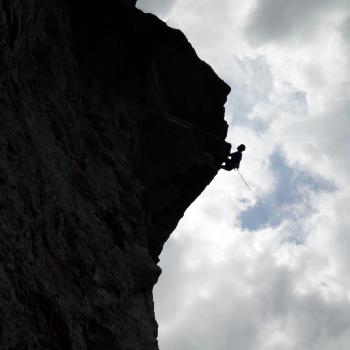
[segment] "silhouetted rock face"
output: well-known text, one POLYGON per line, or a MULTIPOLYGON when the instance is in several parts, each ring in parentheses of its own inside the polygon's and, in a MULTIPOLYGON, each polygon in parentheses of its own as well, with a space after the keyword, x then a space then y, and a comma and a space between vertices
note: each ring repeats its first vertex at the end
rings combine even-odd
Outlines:
POLYGON ((182 33, 168 27, 154 16, 144 14, 134 7, 136 1, 28 0, 0 0, 0 329, 0 349, 121 349, 128 350, 157 349, 157 326, 154 317, 152 291, 160 272, 156 264, 163 245, 187 208, 217 173, 217 168, 229 151, 225 139, 224 104, 230 88, 217 77, 210 67, 199 59, 182 33))

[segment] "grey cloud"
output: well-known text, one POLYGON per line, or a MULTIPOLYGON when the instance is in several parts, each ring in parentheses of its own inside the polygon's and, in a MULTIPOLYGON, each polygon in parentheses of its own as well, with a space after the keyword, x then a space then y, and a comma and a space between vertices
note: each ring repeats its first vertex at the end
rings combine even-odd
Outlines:
POLYGON ((155 14, 159 16, 166 16, 171 10, 175 4, 176 4, 177 0, 138 0, 137 3, 137 7, 144 11, 145 12, 150 12, 155 14))
POLYGON ((257 6, 251 16, 246 29, 246 32, 251 42, 258 45, 273 41, 279 41, 287 39, 291 37, 300 36, 304 38, 308 36, 315 31, 320 23, 322 23, 322 14, 326 13, 331 10, 337 7, 343 1, 321 0, 295 0, 291 1, 271 0, 259 1, 257 6))
MULTIPOLYGON (((341 27, 340 30, 341 34, 342 34, 345 46, 348 52, 349 53, 350 51, 350 17, 348 17, 344 22, 341 27)), ((350 58, 349 60, 349 66, 350 64, 350 58)), ((349 58, 349 54, 348 55, 349 58)))
POLYGON ((346 349, 350 340, 350 333, 349 326, 350 304, 344 300, 340 302, 335 301, 331 303, 327 302, 317 294, 304 295, 295 296, 292 301, 290 310, 291 314, 288 318, 287 328, 289 334, 296 334, 294 349, 327 350, 346 349))
POLYGON ((342 28, 340 29, 342 29, 342 33, 346 41, 346 42, 350 44, 350 18, 348 18, 343 24, 342 28))

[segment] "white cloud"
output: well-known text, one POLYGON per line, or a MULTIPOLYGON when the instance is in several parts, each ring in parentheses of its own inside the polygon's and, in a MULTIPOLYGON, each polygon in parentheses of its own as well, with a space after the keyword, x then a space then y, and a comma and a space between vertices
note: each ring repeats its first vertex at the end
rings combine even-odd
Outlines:
POLYGON ((155 14, 161 17, 161 18, 165 18, 168 16, 172 9, 176 4, 178 0, 138 0, 137 3, 137 7, 145 12, 150 12, 155 14))
POLYGON ((231 124, 228 140, 236 145, 244 142, 247 146, 240 169, 254 191, 249 192, 237 174, 222 171, 189 210, 166 246, 161 258, 163 273, 155 291, 156 312, 160 328, 160 349, 165 350, 190 349, 247 350, 251 349, 274 350, 346 350, 350 341, 350 243, 348 214, 350 210, 350 125, 349 121, 350 105, 349 91, 350 3, 340 0, 281 1, 229 0, 217 2, 206 0, 179 0, 166 10, 167 4, 158 2, 159 14, 163 11, 169 24, 182 29, 199 53, 233 88, 228 102, 226 118, 231 124), (242 225, 241 215, 251 209, 258 220, 262 210, 267 210, 268 219, 279 213, 279 220, 271 221, 252 232, 242 225), (271 161, 276 153, 283 159, 278 163, 271 161))

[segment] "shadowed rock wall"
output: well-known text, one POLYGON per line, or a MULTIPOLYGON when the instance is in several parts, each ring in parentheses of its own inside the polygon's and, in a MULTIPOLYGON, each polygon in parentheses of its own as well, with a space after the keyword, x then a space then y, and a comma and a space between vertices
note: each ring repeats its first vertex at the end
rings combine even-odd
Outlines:
POLYGON ((210 67, 199 59, 182 33, 168 27, 154 16, 144 14, 134 7, 136 1, 26 0, 0 0, 0 349, 157 349, 157 326, 154 318, 152 289, 161 271, 156 264, 163 245, 187 208, 212 180, 230 148, 224 141, 227 126, 224 120, 224 104, 230 88, 219 79, 210 67))

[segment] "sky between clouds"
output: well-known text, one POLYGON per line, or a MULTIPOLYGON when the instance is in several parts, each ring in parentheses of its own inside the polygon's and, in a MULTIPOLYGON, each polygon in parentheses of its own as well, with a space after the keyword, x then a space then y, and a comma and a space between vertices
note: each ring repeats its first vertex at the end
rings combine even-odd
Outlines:
POLYGON ((350 180, 350 118, 350 2, 343 0, 219 0, 144 0, 138 2, 138 7, 161 16, 169 25, 182 29, 200 56, 233 88, 226 106, 226 119, 230 125, 228 139, 235 147, 244 142, 247 146, 240 169, 254 190, 250 193, 235 173, 222 171, 188 210, 161 255, 162 276, 155 290, 156 313, 159 324, 160 350, 317 350, 348 350, 350 342, 350 180))

